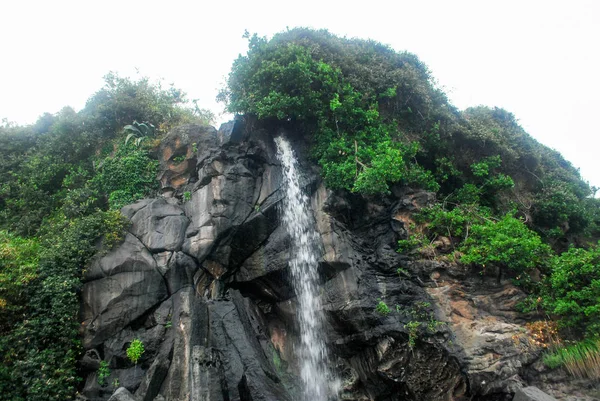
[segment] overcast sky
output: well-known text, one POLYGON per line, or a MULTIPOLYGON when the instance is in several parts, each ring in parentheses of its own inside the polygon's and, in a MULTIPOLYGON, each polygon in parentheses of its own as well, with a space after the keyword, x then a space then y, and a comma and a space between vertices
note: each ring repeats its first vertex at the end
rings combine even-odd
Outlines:
POLYGON ((241 38, 245 30, 265 36, 296 26, 326 28, 338 35, 373 39, 416 54, 428 65, 454 105, 461 109, 479 104, 502 107, 514 113, 524 128, 541 142, 560 151, 581 170, 583 177, 593 185, 600 186, 599 124, 597 120, 600 109, 600 1, 505 0, 497 1, 366 1, 361 2, 320 0, 274 1, 164 1, 102 0, 52 1, 2 0, 0 6, 0 117, 20 123, 31 123, 44 112, 56 112, 66 105, 81 109, 87 98, 103 85, 102 77, 110 70, 135 77, 136 68, 144 75, 165 80, 186 91, 191 99, 198 98, 201 106, 220 113, 223 107, 214 100, 237 54, 245 52, 247 41, 241 38))

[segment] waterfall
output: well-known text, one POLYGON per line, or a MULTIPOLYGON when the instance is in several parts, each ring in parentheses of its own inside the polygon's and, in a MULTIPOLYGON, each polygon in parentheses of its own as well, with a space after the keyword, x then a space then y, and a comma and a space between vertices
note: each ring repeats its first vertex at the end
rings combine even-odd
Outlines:
POLYGON ((274 139, 277 147, 277 157, 282 164, 283 172, 283 187, 285 194, 283 202, 282 221, 291 238, 292 249, 289 263, 293 284, 297 298, 298 312, 298 319, 301 341, 298 356, 303 384, 303 401, 324 401, 328 400, 329 378, 327 364, 328 360, 321 322, 321 307, 318 295, 318 272, 319 236, 315 229, 311 216, 308 196, 301 189, 299 183, 299 175, 296 158, 288 141, 280 136, 274 139))

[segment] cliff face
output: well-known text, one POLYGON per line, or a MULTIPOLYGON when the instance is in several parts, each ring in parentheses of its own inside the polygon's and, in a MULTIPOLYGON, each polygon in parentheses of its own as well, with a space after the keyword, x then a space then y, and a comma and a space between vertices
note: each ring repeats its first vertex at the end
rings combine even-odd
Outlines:
MULTIPOLYGON (((141 200, 121 210, 133 223, 122 245, 92 262, 86 272, 82 296, 83 342, 86 351, 80 365, 86 381, 81 395, 90 400, 106 400, 120 387, 113 399, 128 399, 130 391, 138 400, 298 400, 297 365, 293 350, 297 339, 294 295, 288 278, 289 238, 277 215, 282 196, 281 168, 276 158, 271 131, 237 122, 224 125, 219 131, 208 127, 184 126, 172 131, 160 146, 162 198, 141 200), (136 365, 128 359, 126 351, 133 339, 142 340, 145 350, 136 365), (110 374, 98 383, 100 361, 107 361, 110 374)), ((519 289, 495 276, 483 276, 462 266, 430 260, 413 260, 395 251, 398 239, 405 239, 411 213, 434 199, 434 194, 397 187, 392 196, 375 199, 336 195, 323 186, 313 165, 306 160, 306 145, 299 139, 294 142, 304 173, 302 185, 310 192, 316 227, 322 238, 321 299, 332 362, 341 382, 341 400, 425 400, 510 399, 515 389, 533 383, 560 397, 572 391, 560 373, 546 371, 539 362, 540 349, 528 339, 524 326, 527 317, 515 312, 515 305, 524 295, 519 289), (386 315, 375 310, 380 299, 392 309, 386 315)))

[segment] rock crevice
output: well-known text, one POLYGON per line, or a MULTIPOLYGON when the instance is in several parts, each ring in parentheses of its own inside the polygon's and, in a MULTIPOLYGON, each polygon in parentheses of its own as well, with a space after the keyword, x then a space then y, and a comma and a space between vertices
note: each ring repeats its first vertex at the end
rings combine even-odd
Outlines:
MULTIPOLYGON (((123 243, 87 266, 82 293, 83 342, 86 352, 81 366, 86 379, 81 395, 88 400, 219 400, 290 401, 299 399, 298 362, 293 350, 298 341, 295 313, 296 305, 288 271, 290 239, 279 220, 278 209, 282 196, 281 173, 270 131, 238 119, 217 129, 198 126, 182 126, 169 133, 159 148, 162 197, 141 200, 121 210, 132 223, 123 243), (133 339, 141 339, 146 350, 136 365, 127 359, 126 350, 133 339), (101 386, 96 377, 100 359, 108 363, 110 375, 101 386)), ((306 158, 306 143, 291 134, 303 169, 302 186, 309 190, 315 223, 322 240, 320 300, 333 367, 340 381, 340 399, 361 401, 428 400, 508 400, 520 387, 537 383, 546 372, 534 369, 541 351, 522 338, 524 317, 514 307, 524 294, 510 284, 481 276, 462 266, 428 260, 414 260, 395 251, 398 240, 406 238, 411 213, 436 199, 432 193, 395 187, 392 195, 375 200, 328 190, 319 179, 315 166, 306 158), (380 313, 375 308, 381 300, 391 309, 389 313, 380 313)))

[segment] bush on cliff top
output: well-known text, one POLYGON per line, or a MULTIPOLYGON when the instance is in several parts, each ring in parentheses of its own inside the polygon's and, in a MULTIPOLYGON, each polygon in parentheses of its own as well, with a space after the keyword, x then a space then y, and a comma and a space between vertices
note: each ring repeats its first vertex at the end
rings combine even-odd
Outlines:
MULTIPOLYGON (((276 34, 271 40, 249 35, 249 50, 234 62, 228 81, 220 96, 230 112, 248 114, 278 122, 304 134, 312 143, 313 152, 327 186, 370 195, 389 193, 391 184, 401 183, 438 190, 445 202, 423 213, 420 222, 427 225, 431 243, 438 236, 450 236, 453 244, 465 252, 463 261, 481 266, 492 264, 515 271, 522 281, 527 281, 529 271, 539 268, 546 287, 559 270, 555 267, 552 273, 548 267, 551 251, 543 238, 562 251, 561 244, 575 241, 585 244, 587 235, 598 235, 598 203, 588 198, 592 191, 581 179, 577 170, 558 153, 540 144, 523 130, 512 113, 497 108, 477 107, 460 112, 449 103, 445 95, 435 84, 427 67, 413 54, 396 51, 377 42, 336 37, 328 32, 299 28, 276 34), (525 219, 513 218, 513 213, 525 219)), ((573 278, 567 280, 583 298, 589 291, 573 278)), ((560 295, 555 291, 550 298, 557 303, 560 295)))
POLYGON ((589 233, 590 207, 586 206, 585 198, 591 194, 589 186, 582 181, 577 170, 558 153, 540 144, 522 129, 513 114, 497 108, 475 107, 460 113, 449 103, 445 94, 436 85, 427 67, 413 54, 395 51, 387 46, 370 40, 340 38, 326 31, 297 28, 277 34, 270 40, 248 35, 249 49, 234 62, 226 87, 219 94, 230 112, 254 115, 293 126, 313 142, 314 157, 322 167, 322 175, 329 186, 367 194, 387 193, 391 184, 399 183, 437 189, 447 197, 469 184, 482 188, 480 179, 472 169, 472 165, 497 158, 502 164, 495 169, 496 180, 485 186, 479 200, 502 215, 516 208, 520 214, 531 216, 534 229, 542 233, 564 227, 563 236, 589 233))

